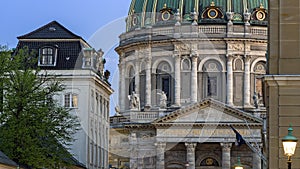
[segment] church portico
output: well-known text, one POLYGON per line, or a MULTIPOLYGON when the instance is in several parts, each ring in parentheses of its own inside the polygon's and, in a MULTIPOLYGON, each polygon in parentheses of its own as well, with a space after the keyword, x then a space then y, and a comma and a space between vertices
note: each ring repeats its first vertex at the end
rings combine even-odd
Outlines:
MULTIPOLYGON (((247 142, 255 144, 264 142, 262 134, 263 119, 259 118, 265 111, 263 99, 263 76, 266 72, 267 28, 267 0, 262 0, 261 2, 252 0, 247 1, 213 1, 153 0, 133 0, 128 14, 126 32, 120 35, 120 43, 116 50, 120 57, 120 76, 130 77, 130 79, 123 83, 124 77, 119 77, 121 88, 119 98, 120 110, 116 116, 111 117, 111 128, 127 133, 124 137, 128 137, 127 141, 138 151, 137 168, 158 169, 230 169, 237 161, 237 157, 241 157, 241 161, 245 169, 259 169, 262 164, 259 160, 262 156, 245 144, 239 146, 235 146, 236 134, 232 128, 239 132, 247 142), (137 96, 140 102, 137 107, 132 106, 132 96, 137 96), (130 143, 132 133, 136 133, 136 143, 130 143), (147 136, 150 131, 151 136, 147 136)), ((113 133, 110 138, 117 142, 123 142, 113 133)), ((112 145, 111 154, 118 153, 116 145, 112 145)), ((127 161, 132 161, 127 155, 127 161)))
POLYGON ((261 164, 260 159, 251 156, 258 153, 251 153, 251 151, 247 145, 237 146, 231 142, 221 143, 192 143, 188 142, 172 143, 171 142, 165 143, 159 142, 158 146, 163 145, 164 154, 161 148, 156 156, 156 167, 159 169, 176 169, 180 168, 199 169, 208 169, 206 168, 215 169, 231 169, 233 165, 237 162, 237 158, 241 156, 244 168, 248 169, 252 168, 259 169, 261 168, 261 164))

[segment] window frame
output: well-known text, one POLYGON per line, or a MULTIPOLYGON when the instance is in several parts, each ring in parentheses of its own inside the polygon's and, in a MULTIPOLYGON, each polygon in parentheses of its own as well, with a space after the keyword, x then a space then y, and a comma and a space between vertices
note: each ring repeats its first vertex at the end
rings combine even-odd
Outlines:
POLYGON ((64 107, 67 108, 75 109, 78 108, 79 99, 78 94, 74 93, 65 93, 64 96, 64 107), (67 98, 66 96, 70 96, 68 98, 68 102, 66 98, 67 98), (74 96, 76 99, 76 101, 74 101, 74 96), (66 104, 67 103, 69 104, 66 104))
POLYGON ((44 46, 39 49, 38 66, 56 66, 57 60, 57 48, 52 46, 44 46), (44 50, 47 50, 46 54, 45 52, 44 54, 44 50), (44 57, 45 59, 46 57, 45 61, 46 60, 44 64, 44 57), (50 58, 52 63, 49 62, 50 58), (51 50, 51 53, 49 53, 49 50, 51 50))

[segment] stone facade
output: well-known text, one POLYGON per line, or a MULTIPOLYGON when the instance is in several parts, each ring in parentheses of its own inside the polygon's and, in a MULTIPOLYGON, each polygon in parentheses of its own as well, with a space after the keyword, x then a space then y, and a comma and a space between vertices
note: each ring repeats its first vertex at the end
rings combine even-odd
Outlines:
MULTIPOLYGON (((259 11, 264 12, 265 8, 261 5, 250 13, 246 10, 242 14, 243 20, 237 22, 237 13, 223 11, 213 2, 209 2, 203 11, 195 9, 192 13, 183 16, 182 11, 175 13, 172 20, 171 6, 180 1, 166 2, 162 9, 153 14, 141 13, 134 13, 140 3, 133 1, 127 20, 127 32, 120 35, 120 43, 116 50, 119 55, 119 113, 111 118, 110 151, 110 164, 115 167, 122 168, 140 169, 144 168, 169 169, 176 168, 203 169, 208 167, 218 169, 230 169, 237 161, 237 157, 241 157, 242 164, 248 169, 252 168, 259 169, 262 165, 261 158, 264 135, 262 135, 265 112, 263 97, 263 77, 266 73, 267 27, 262 23, 266 21, 255 21, 254 15, 259 11), (235 134, 230 126, 236 128, 246 140, 247 145, 235 146, 235 134), (138 107, 132 105, 132 96, 138 96, 138 107), (187 15, 192 16, 190 21, 183 18, 187 15), (214 12, 218 14, 218 19, 211 16, 214 12), (146 24, 147 17, 152 20, 146 24), (228 14, 226 19, 221 17, 228 14), (197 12, 202 12, 198 17, 197 12), (162 96, 166 94, 166 100, 162 96), (166 103, 162 104, 163 99, 166 103)), ((146 0, 142 9, 153 9, 158 7, 148 7, 146 0)), ((157 5, 161 5, 162 1, 156 1, 157 5)), ((225 8, 231 8, 231 2, 225 8)))
MULTIPOLYGON (((287 158, 284 154, 282 146, 281 140, 287 133, 287 129, 291 123, 294 130, 293 135, 300 139, 300 125, 299 110, 300 106, 299 102, 300 96, 300 70, 299 66, 300 62, 300 53, 299 46, 300 42, 299 33, 299 15, 295 15, 300 12, 299 1, 288 1, 270 0, 270 21, 269 28, 270 32, 269 59, 268 74, 265 78, 267 88, 266 92, 268 115, 268 146, 269 168, 276 169, 283 168, 287 168, 287 158)), ((300 150, 298 145, 295 154, 292 158, 292 168, 299 168, 300 164, 300 150)))

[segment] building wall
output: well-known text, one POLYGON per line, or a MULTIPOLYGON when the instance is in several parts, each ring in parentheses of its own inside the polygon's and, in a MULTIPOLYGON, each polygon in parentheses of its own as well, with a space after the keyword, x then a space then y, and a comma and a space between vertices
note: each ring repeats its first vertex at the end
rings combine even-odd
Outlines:
MULTIPOLYGON (((269 7, 269 12, 270 16, 269 23, 269 33, 268 66, 269 75, 265 76, 266 86, 266 100, 268 112, 267 111, 268 119, 268 148, 269 168, 274 169, 283 168, 287 168, 287 157, 284 156, 281 140, 287 134, 287 130, 290 123, 292 124, 294 130, 293 135, 300 139, 300 120, 299 116, 300 104, 300 76, 299 78, 300 70, 300 49, 299 47, 300 43, 299 28, 300 24, 299 20, 299 16, 300 9, 298 0, 281 1, 279 0, 270 0, 269 7)), ((292 158, 292 168, 299 168, 300 164, 300 150, 298 145, 295 155, 292 158)))
POLYGON ((71 113, 78 116, 80 123, 80 131, 75 134, 75 142, 71 146, 71 151, 76 159, 91 169, 96 168, 108 167, 108 150, 109 128, 109 97, 111 93, 110 89, 106 87, 104 83, 98 79, 96 75, 90 70, 71 70, 61 71, 57 70, 53 73, 59 74, 63 74, 66 76, 61 76, 63 84, 65 85, 65 90, 56 97, 64 107, 64 95, 68 93, 76 94, 78 97, 78 107, 71 109, 71 113), (71 78, 66 75, 70 74, 71 72, 73 76, 71 78))

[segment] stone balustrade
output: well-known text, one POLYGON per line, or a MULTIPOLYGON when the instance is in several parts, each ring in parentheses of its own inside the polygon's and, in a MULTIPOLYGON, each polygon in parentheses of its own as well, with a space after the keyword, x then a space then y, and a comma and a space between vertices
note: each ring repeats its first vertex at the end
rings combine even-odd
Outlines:
MULTIPOLYGON (((204 33, 208 38, 211 37, 226 38, 229 30, 227 25, 199 25, 198 28, 194 26, 190 25, 181 25, 183 26, 172 27, 174 26, 158 27, 147 28, 143 28, 136 30, 127 32, 120 35, 120 40, 121 46, 129 43, 136 42, 142 42, 146 40, 155 40, 155 37, 163 35, 165 39, 177 38, 186 37, 201 37, 204 33)), ((268 32, 267 27, 249 26, 251 32, 245 32, 244 25, 233 25, 233 32, 230 33, 237 37, 246 37, 244 36, 251 37, 258 39, 263 39, 263 40, 267 39, 268 32)), ((160 41, 164 39, 159 38, 160 41)))
POLYGON ((159 117, 159 113, 157 112, 131 112, 130 115, 130 121, 133 122, 150 122, 159 117))

